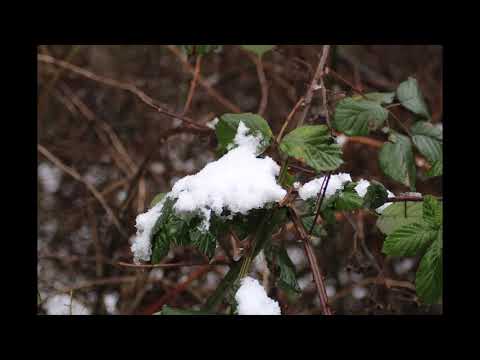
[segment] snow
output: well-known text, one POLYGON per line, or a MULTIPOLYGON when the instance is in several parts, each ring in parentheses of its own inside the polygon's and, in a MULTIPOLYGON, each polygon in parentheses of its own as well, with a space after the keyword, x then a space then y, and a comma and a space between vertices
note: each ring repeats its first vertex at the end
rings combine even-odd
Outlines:
POLYGON ((106 310, 108 313, 113 315, 117 313, 117 305, 119 297, 117 293, 110 293, 104 295, 104 303, 106 310))
MULTIPOLYGON (((357 187, 356 185, 355 190, 359 196, 363 198, 366 195, 368 187, 370 186, 370 182, 368 180, 360 179, 358 182, 357 187)), ((392 204, 388 202, 383 205, 375 209, 377 213, 382 213, 387 207, 391 205, 392 204)), ((389 197, 393 197, 395 196, 392 192, 387 189, 388 198, 389 197)))
MULTIPOLYGON (((346 182, 352 181, 350 174, 344 173, 338 173, 340 174, 331 175, 325 194, 325 199, 335 194, 336 191, 343 188, 343 184, 346 182)), ((306 183, 298 190, 300 197, 304 200, 317 196, 319 192, 325 177, 314 179, 306 183)))
POLYGON ((164 198, 152 208, 146 212, 137 216, 136 221, 136 225, 137 231, 136 235, 133 240, 132 244, 131 249, 134 255, 134 262, 138 264, 140 260, 146 261, 150 260, 151 252, 151 232, 158 218, 161 214, 165 200, 164 198))
MULTIPOLYGON (((286 190, 276 183, 276 178, 280 171, 280 167, 271 157, 260 158, 256 157, 260 144, 261 138, 257 136, 247 135, 248 128, 240 121, 232 146, 238 145, 216 161, 209 163, 198 173, 181 178, 174 184, 172 190, 165 198, 176 199, 174 210, 178 213, 198 213, 204 218, 200 230, 208 230, 212 212, 220 216, 225 209, 234 214, 246 214, 253 209, 262 208, 268 203, 281 201, 286 196, 286 190)), ((137 234, 131 248, 134 255, 134 261, 149 261, 151 254, 151 230, 161 213, 163 206, 163 201, 145 213, 138 215, 136 222, 137 234)))
POLYGON ((341 134, 337 136, 335 140, 337 141, 335 142, 341 146, 344 146, 348 141, 348 137, 346 135, 342 134, 341 134))
POLYGON ((352 294, 355 299, 361 299, 368 295, 368 290, 363 287, 355 286, 352 291, 352 294))
POLYGON ((70 315, 70 306, 72 311, 72 315, 90 315, 90 310, 83 305, 75 299, 71 299, 70 295, 64 294, 53 296, 47 300, 43 306, 48 315, 70 315))
POLYGON ((38 176, 42 185, 46 192, 55 193, 59 188, 61 182, 62 174, 61 170, 47 163, 43 162, 38 166, 38 176))
POLYGON ((210 121, 206 123, 206 126, 212 129, 215 129, 216 126, 219 121, 219 119, 220 118, 216 117, 210 121))
POLYGON ((358 183, 356 187, 354 188, 358 195, 363 198, 366 195, 368 187, 370 186, 370 182, 366 180, 362 179, 358 182, 358 183))
POLYGON ((281 315, 281 311, 278 302, 268 297, 265 290, 256 279, 250 277, 246 277, 241 280, 241 285, 235 295, 235 299, 237 303, 237 309, 238 315, 281 315))

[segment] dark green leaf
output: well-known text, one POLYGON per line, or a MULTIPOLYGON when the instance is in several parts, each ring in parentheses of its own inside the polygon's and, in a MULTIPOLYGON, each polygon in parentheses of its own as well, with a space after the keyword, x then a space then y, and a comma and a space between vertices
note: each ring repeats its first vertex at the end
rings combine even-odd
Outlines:
POLYGON ((356 100, 352 98, 346 98, 339 102, 335 109, 334 118, 332 125, 335 129, 350 136, 355 136, 366 135, 371 131, 380 128, 384 123, 388 116, 388 111, 377 102, 363 99, 356 100))
POLYGON ((439 229, 443 222, 443 204, 438 200, 434 197, 430 195, 425 195, 423 203, 423 218, 425 222, 435 229, 439 229))
POLYGON ((154 315, 218 315, 213 313, 212 313, 204 311, 196 310, 178 309, 171 307, 167 305, 164 305, 161 311, 153 314, 154 315))
POLYGON ((442 295, 443 283, 442 238, 442 231, 438 231, 437 238, 430 247, 425 255, 423 256, 416 274, 416 288, 417 294, 422 301, 428 304, 433 304, 438 303, 442 295))
POLYGON ((221 45, 183 45, 180 47, 183 47, 189 56, 190 55, 204 55, 210 52, 220 52, 223 46, 221 45))
POLYGON ((241 45, 242 48, 246 50, 250 51, 256 54, 260 57, 265 53, 269 51, 275 47, 275 45, 241 45))
POLYGON ((427 171, 425 175, 428 177, 431 177, 442 176, 443 170, 443 160, 439 160, 432 163, 432 167, 427 171))
POLYGON ((335 144, 328 128, 324 125, 310 125, 297 128, 285 136, 280 143, 280 150, 286 154, 298 160, 307 164, 319 172, 337 169, 343 162, 342 157, 342 151, 340 146, 335 144))
POLYGON ((300 293, 300 288, 297 282, 295 272, 295 267, 293 263, 289 257, 287 252, 285 248, 274 245, 266 246, 264 250, 265 257, 269 266, 275 273, 279 273, 279 277, 277 279, 277 285, 284 290, 288 292, 300 293), (272 269, 274 264, 276 268, 272 269))
POLYGON ((367 100, 373 101, 382 104, 391 104, 395 96, 394 92, 383 93, 377 92, 371 92, 373 93, 368 93, 364 95, 367 100))
POLYGON ((412 136, 412 140, 415 146, 420 152, 421 154, 425 156, 430 163, 442 160, 442 142, 443 134, 442 130, 434 127, 430 122, 421 121, 414 124, 411 128, 412 136))
MULTIPOLYGON (((305 216, 301 218, 303 224, 308 233, 309 232, 312 226, 315 216, 316 215, 312 215, 310 216, 305 216)), ((317 222, 313 228, 312 235, 313 235, 319 238, 326 235, 325 231, 322 226, 317 222)))
POLYGON ((443 130, 435 126, 431 123, 426 121, 418 121, 412 125, 410 129, 413 135, 421 135, 434 139, 438 141, 443 141, 443 130))
POLYGON ((383 145, 379 153, 379 160, 380 166, 383 172, 392 179, 410 187, 413 192, 415 190, 416 168, 412 149, 412 145, 409 138, 398 133, 390 134, 389 140, 392 142, 388 142, 383 145))
POLYGON ((386 202, 388 198, 388 194, 386 188, 380 183, 374 180, 372 180, 363 199, 363 207, 370 209, 375 209, 381 206, 386 202))
POLYGON ((409 79, 400 84, 397 89, 397 96, 400 101, 404 107, 408 109, 414 113, 422 116, 428 119, 431 118, 426 104, 417 82, 417 80, 411 77, 407 78, 409 79))
POLYGON ((409 223, 398 228, 387 236, 383 245, 382 251, 387 255, 392 256, 415 256, 429 245, 437 235, 437 231, 434 231, 425 224, 419 223, 409 223))
POLYGON ((351 189, 351 190, 345 188, 342 190, 338 190, 335 195, 335 210, 340 211, 349 211, 361 208, 363 203, 363 199, 357 194, 355 190, 351 189))
POLYGON ((377 221, 377 226, 384 234, 388 235, 400 227, 407 224, 416 223, 421 222, 423 217, 423 204, 420 202, 405 202, 400 203, 393 203, 385 209, 377 221))
POLYGON ((243 113, 241 114, 225 114, 221 116, 218 123, 215 128, 219 146, 219 151, 221 154, 228 151, 228 147, 232 145, 237 132, 238 126, 240 122, 243 122, 246 127, 250 130, 250 134, 257 136, 261 136, 262 139, 261 144, 261 149, 257 152, 261 153, 268 147, 273 136, 271 129, 265 119, 258 115, 250 113, 243 113))
POLYGON ((199 230, 198 228, 190 229, 190 239, 193 245, 202 253, 210 259, 214 256, 217 243, 216 242, 216 238, 211 232, 199 230))

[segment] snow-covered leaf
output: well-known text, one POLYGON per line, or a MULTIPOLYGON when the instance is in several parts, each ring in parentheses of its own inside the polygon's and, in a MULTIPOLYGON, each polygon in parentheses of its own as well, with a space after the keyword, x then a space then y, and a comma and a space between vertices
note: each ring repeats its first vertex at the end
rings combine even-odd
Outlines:
POLYGON ((337 130, 344 133, 349 136, 357 136, 366 135, 371 131, 380 128, 386 120, 388 116, 388 111, 379 104, 379 102, 362 99, 345 98, 337 104, 334 115, 332 126, 337 130))
POLYGON ((425 118, 430 119, 431 117, 417 81, 415 78, 409 77, 408 79, 400 84, 397 89, 397 96, 400 101, 404 107, 408 109, 414 113, 420 115, 425 118))
POLYGON ((334 142, 328 128, 324 125, 310 125, 297 128, 285 136, 280 143, 280 150, 286 154, 300 161, 305 163, 313 168, 318 172, 332 170, 336 170, 343 162, 342 157, 342 150, 340 146, 334 142))
POLYGON ((380 183, 374 180, 372 180, 369 185, 366 193, 363 199, 363 207, 370 209, 375 209, 383 205, 387 201, 388 197, 387 189, 380 183))
POLYGON ((218 149, 221 154, 225 153, 234 142, 240 122, 243 122, 244 124, 249 130, 250 135, 259 136, 261 137, 259 153, 263 152, 269 145, 273 136, 273 134, 266 120, 259 115, 250 113, 242 113, 240 114, 225 114, 221 116, 219 121, 215 127, 215 131, 217 136, 219 148, 218 149))
POLYGON ((382 147, 379 153, 379 159, 380 167, 385 174, 394 180, 408 186, 414 191, 415 189, 416 170, 411 141, 408 137, 397 133, 393 133, 389 137, 390 142, 385 143, 382 147))

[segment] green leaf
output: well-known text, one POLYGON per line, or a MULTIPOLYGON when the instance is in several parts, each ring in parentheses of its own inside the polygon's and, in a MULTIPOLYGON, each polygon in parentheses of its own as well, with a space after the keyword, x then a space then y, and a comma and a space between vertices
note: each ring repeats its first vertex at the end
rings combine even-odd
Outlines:
POLYGON ((342 190, 338 190, 335 195, 335 210, 340 211, 349 211, 361 208, 363 203, 363 199, 357 194, 355 190, 351 189, 347 189, 346 187, 342 190))
POLYGON ((210 259, 214 256, 217 243, 216 242, 216 238, 211 232, 199 230, 200 229, 196 228, 190 230, 189 235, 190 233, 190 239, 192 243, 199 251, 205 255, 210 259))
POLYGON ((427 224, 428 224, 434 229, 439 229, 443 222, 443 203, 438 200, 434 197, 430 195, 425 195, 423 203, 423 218, 427 224))
POLYGON ((432 167, 427 171, 425 175, 428 177, 433 177, 442 176, 443 170, 443 160, 439 160, 432 163, 432 167))
POLYGON ((335 129, 350 136, 357 136, 366 135, 371 131, 380 128, 386 120, 388 116, 388 111, 377 102, 363 99, 356 100, 352 98, 345 98, 337 104, 332 125, 335 129))
POLYGON ((392 256, 416 256, 421 251, 426 248, 437 235, 437 231, 434 231, 423 223, 409 223, 398 228, 387 236, 383 245, 382 251, 387 255, 392 256))
POLYGON ((388 198, 388 194, 386 188, 380 183, 374 180, 372 180, 363 199, 363 207, 373 210, 381 206, 386 202, 388 198))
POLYGON ((297 282, 295 272, 295 267, 293 263, 289 257, 287 251, 282 247, 273 245, 271 246, 266 246, 264 250, 265 255, 269 268, 279 275, 277 279, 277 285, 282 289, 288 292, 298 293, 302 292, 297 282), (271 268, 276 267, 273 269, 271 268))
POLYGON ((400 84, 397 89, 397 96, 400 101, 404 107, 408 109, 414 113, 420 115, 425 118, 430 119, 431 117, 421 91, 415 78, 409 77, 408 79, 400 84))
POLYGON ((423 257, 416 274, 416 291, 418 296, 424 303, 433 304, 438 303, 442 296, 443 284, 443 272, 442 249, 443 245, 442 236, 442 231, 437 231, 437 239, 436 239, 423 257))
POLYGON ((364 95, 366 99, 381 104, 391 104, 395 96, 394 92, 383 93, 377 92, 371 92, 373 93, 368 93, 364 95))
POLYGON ((377 226, 384 234, 388 235, 400 227, 408 224, 421 222, 423 217, 423 204, 420 202, 402 202, 400 203, 393 203, 385 209, 377 221, 377 226))
POLYGON ((390 135, 389 140, 392 142, 388 142, 383 145, 379 153, 379 159, 380 167, 385 174, 394 180, 410 187, 413 192, 415 188, 416 170, 411 141, 408 137, 395 133, 390 135))
POLYGON ((210 52, 217 52, 221 51, 223 46, 221 45, 182 45, 180 46, 184 48, 188 55, 194 55, 192 54, 199 55, 204 55, 210 52))
POLYGON ((250 113, 243 113, 241 114, 225 114, 221 116, 218 123, 215 128, 219 146, 219 153, 225 153, 228 149, 229 145, 233 144, 234 139, 236 135, 239 124, 241 120, 250 131, 250 134, 257 136, 261 136, 262 140, 261 143, 261 147, 259 150, 259 154, 263 152, 269 145, 273 136, 273 134, 268 124, 265 119, 258 115, 250 113))
POLYGON ((328 128, 324 125, 310 125, 297 128, 285 136, 280 143, 280 150, 286 154, 296 159, 309 165, 318 172, 337 169, 343 162, 342 157, 342 148, 337 144, 335 144, 328 128))
POLYGON ((152 208, 158 203, 165 197, 166 193, 160 193, 156 195, 152 200, 149 207, 150 209, 152 208))
POLYGON ((429 137, 439 141, 443 141, 443 130, 435 126, 431 123, 426 121, 418 121, 411 126, 411 130, 412 134, 417 135, 421 135, 429 137))
MULTIPOLYGON (((307 232, 309 232, 312 226, 313 222, 315 218, 315 214, 310 216, 305 216, 301 218, 301 220, 307 232)), ((321 225, 317 223, 313 228, 312 235, 313 235, 319 238, 327 235, 324 229, 321 225)))
POLYGON ((412 136, 412 140, 416 148, 419 150, 421 154, 425 156, 430 163, 441 160, 442 158, 442 147, 443 131, 433 126, 430 122, 421 121, 415 123, 411 128, 412 136))
POLYGON ((174 308, 167 305, 164 305, 161 311, 153 314, 154 315, 217 315, 217 314, 209 312, 199 310, 179 309, 174 308))
POLYGON ((254 53, 260 57, 262 57, 264 53, 268 52, 269 51, 275 47, 275 45, 241 45, 242 48, 246 50, 250 51, 254 53))

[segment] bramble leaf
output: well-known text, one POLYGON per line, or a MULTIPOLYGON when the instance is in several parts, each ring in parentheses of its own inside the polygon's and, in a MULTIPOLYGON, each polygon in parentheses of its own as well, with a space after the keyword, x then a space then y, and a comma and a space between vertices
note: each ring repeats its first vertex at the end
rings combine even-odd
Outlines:
POLYGON ((219 151, 222 154, 228 151, 229 145, 233 144, 234 138, 235 138, 240 120, 250 130, 250 134, 257 136, 261 136, 261 147, 258 153, 262 153, 269 145, 273 136, 273 134, 268 124, 264 118, 259 115, 250 113, 242 113, 240 114, 225 114, 220 117, 219 121, 215 127, 215 131, 218 139, 219 151))
POLYGON ((437 231, 433 230, 424 224, 420 223, 409 223, 398 228, 387 236, 384 242, 382 251, 387 255, 392 256, 415 256, 422 250, 426 248, 437 235, 437 231))
POLYGON ((269 51, 275 47, 275 45, 241 45, 242 48, 246 50, 250 51, 254 53, 260 57, 262 57, 264 53, 268 52, 269 51))
POLYGON ((423 204, 420 202, 403 202, 399 203, 393 203, 385 209, 377 221, 377 226, 384 234, 388 235, 394 231, 398 228, 404 225, 422 221, 423 215, 423 204))
POLYGON ((397 96, 400 101, 404 107, 408 109, 414 113, 420 115, 425 118, 430 119, 431 117, 417 81, 415 78, 409 77, 408 79, 400 84, 397 89, 397 96))
POLYGON ((390 142, 385 143, 382 147, 379 153, 379 160, 380 166, 385 175, 389 176, 392 179, 410 187, 413 192, 415 188, 416 170, 411 142, 409 138, 403 135, 397 133, 393 133, 389 137, 390 142))
POLYGON ((324 125, 309 125, 297 128, 285 136, 280 143, 280 150, 286 154, 310 166, 318 172, 337 169, 343 162, 342 157, 342 150, 340 146, 334 142, 328 128, 324 125))
POLYGON ((380 183, 374 180, 372 180, 363 199, 363 207, 370 209, 375 209, 381 206, 386 202, 388 198, 388 194, 386 188, 380 183))
POLYGON ((442 231, 438 231, 436 240, 435 240, 421 260, 419 267, 416 274, 416 291, 420 299, 427 304, 435 304, 441 299, 443 287, 443 271, 442 250, 443 246, 442 231))
POLYGON ((356 100, 352 98, 345 98, 337 104, 334 115, 332 126, 337 130, 344 133, 349 136, 357 136, 366 135, 371 131, 380 128, 384 123, 388 117, 388 111, 380 105, 378 101, 372 101, 363 99, 363 98, 356 100))

